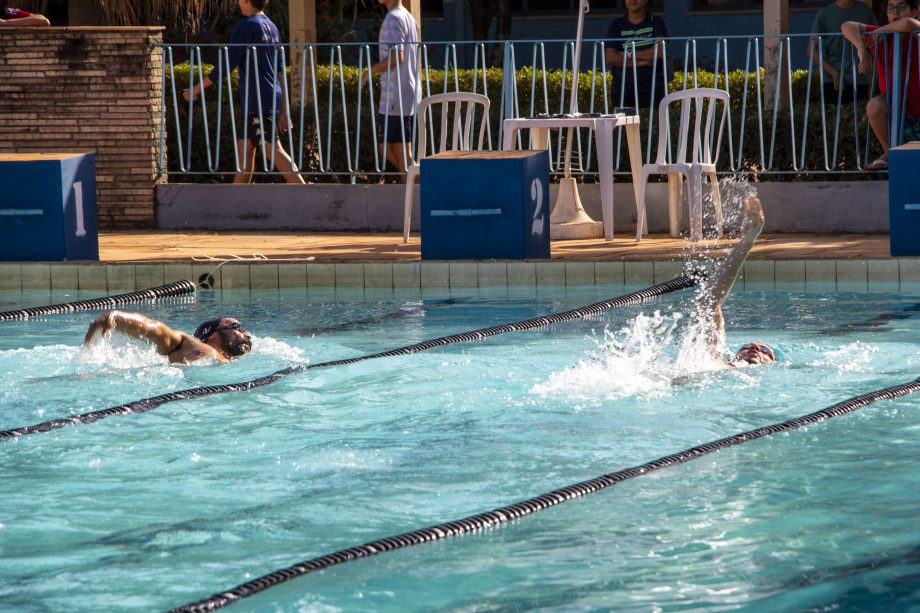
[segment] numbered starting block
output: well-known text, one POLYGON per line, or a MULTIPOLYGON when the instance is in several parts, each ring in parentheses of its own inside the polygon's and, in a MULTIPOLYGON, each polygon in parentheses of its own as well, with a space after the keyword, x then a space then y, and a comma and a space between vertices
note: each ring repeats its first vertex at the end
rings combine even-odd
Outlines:
POLYGON ((912 141, 889 150, 889 206, 890 250, 891 256, 920 256, 920 185, 917 181, 915 172, 920 162, 920 141, 912 141))
POLYGON ((96 188, 95 167, 93 154, 56 153, 52 154, 0 154, 0 261, 37 261, 98 260, 98 235, 96 211, 96 188))
POLYGON ((545 259, 550 257, 549 170, 548 151, 448 151, 421 160, 420 212, 421 216, 421 259, 545 259))

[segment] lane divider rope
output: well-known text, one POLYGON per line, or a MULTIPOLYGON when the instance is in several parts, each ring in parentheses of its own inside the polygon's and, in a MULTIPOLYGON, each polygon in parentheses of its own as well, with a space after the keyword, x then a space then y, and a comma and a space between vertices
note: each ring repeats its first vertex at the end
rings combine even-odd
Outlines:
POLYGON ((205 599, 171 609, 170 613, 197 613, 216 610, 290 580, 340 564, 395 550, 469 533, 482 531, 602 490, 627 480, 690 461, 716 451, 771 435, 799 428, 852 412, 877 400, 892 399, 920 390, 920 377, 912 382, 890 387, 854 397, 811 414, 737 434, 675 453, 644 464, 606 474, 506 506, 482 513, 408 532, 383 538, 314 558, 272 572, 205 599))
POLYGON ((160 395, 108 408, 46 421, 38 424, 0 431, 0 441, 26 435, 50 431, 65 426, 91 423, 110 416, 143 413, 170 402, 223 393, 246 391, 272 384, 290 375, 320 368, 347 365, 370 359, 410 354, 455 343, 479 340, 507 332, 531 330, 553 324, 582 318, 614 308, 625 306, 672 292, 692 287, 697 283, 693 278, 683 275, 663 283, 641 290, 572 310, 537 317, 522 321, 441 337, 394 349, 372 354, 314 364, 291 366, 262 377, 245 382, 194 388, 160 395))
POLYGON ((0 321, 10 321, 27 319, 38 316, 92 310, 102 310, 133 303, 151 301, 167 297, 177 296, 194 293, 196 289, 194 284, 186 279, 153 288, 146 289, 118 295, 78 301, 68 303, 0 312, 0 321))

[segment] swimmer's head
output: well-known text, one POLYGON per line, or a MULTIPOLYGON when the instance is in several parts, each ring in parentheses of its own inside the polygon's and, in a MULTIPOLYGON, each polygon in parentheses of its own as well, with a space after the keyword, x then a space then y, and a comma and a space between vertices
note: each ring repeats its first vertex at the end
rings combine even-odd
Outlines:
POLYGON ((743 345, 735 355, 732 361, 742 361, 751 364, 768 364, 776 361, 776 354, 773 348, 766 343, 758 342, 752 342, 743 345))
POLYGON ((237 357, 243 355, 251 350, 251 336, 237 319, 224 317, 203 322, 195 331, 194 336, 201 341, 210 345, 222 352, 229 357, 237 357))

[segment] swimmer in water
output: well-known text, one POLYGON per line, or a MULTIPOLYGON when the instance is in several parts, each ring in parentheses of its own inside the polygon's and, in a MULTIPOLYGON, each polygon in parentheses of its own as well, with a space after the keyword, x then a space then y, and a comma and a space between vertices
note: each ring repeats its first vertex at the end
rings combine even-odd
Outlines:
POLYGON ((171 363, 189 363, 202 359, 212 359, 222 363, 229 362, 235 357, 243 355, 251 350, 251 336, 236 319, 225 317, 207 321, 198 326, 194 335, 172 329, 164 323, 141 314, 117 311, 106 311, 98 316, 89 327, 84 340, 84 346, 91 346, 97 337, 103 338, 114 330, 131 337, 147 341, 154 345, 158 353, 167 356, 171 363))
POLYGON ((712 324, 705 340, 713 358, 729 367, 739 367, 751 364, 768 364, 776 361, 776 355, 772 347, 762 342, 750 342, 743 345, 730 360, 721 355, 725 337, 723 316, 721 306, 731 289, 747 257, 764 225, 764 216, 759 199, 752 194, 745 198, 742 209, 741 239, 713 273, 708 291, 703 292, 696 307, 698 319, 711 318, 712 324))

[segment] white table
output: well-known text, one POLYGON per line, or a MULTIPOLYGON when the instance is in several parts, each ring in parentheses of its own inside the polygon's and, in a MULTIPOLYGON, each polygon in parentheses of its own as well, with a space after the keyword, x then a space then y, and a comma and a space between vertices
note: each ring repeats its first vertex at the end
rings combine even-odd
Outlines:
MULTIPOLYGON (((513 150, 516 142, 516 133, 522 129, 530 129, 531 147, 536 150, 542 150, 547 148, 549 130, 553 128, 589 128, 594 130, 601 195, 604 234, 605 240, 613 240, 613 209, 614 203, 613 180, 613 129, 619 127, 625 127, 634 189, 638 203, 638 184, 635 178, 635 172, 641 169, 641 150, 638 115, 613 114, 592 117, 588 116, 555 117, 547 118, 513 118, 504 120, 503 129, 503 150, 513 150)), ((570 168, 569 160, 566 160, 566 171, 570 168)), ((570 150, 567 146, 567 156, 570 150)))

